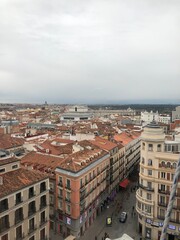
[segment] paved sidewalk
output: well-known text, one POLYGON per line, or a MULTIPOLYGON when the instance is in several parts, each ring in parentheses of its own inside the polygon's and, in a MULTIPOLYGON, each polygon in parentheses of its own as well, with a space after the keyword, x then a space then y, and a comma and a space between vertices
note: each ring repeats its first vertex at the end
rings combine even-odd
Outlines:
MULTIPOLYGON (((135 199, 135 191, 131 192, 131 188, 135 186, 136 182, 130 182, 130 183, 127 189, 123 190, 120 191, 116 196, 114 201, 110 203, 109 208, 105 209, 96 219, 91 226, 87 229, 85 233, 79 240, 95 240, 95 237, 97 237, 97 240, 102 240, 105 234, 105 232, 108 233, 110 238, 112 239, 120 237, 125 233, 132 237, 133 239, 138 240, 140 239, 140 235, 137 231, 137 226, 138 222, 137 219, 137 215, 132 214, 132 210, 133 206, 135 207, 136 200, 135 199), (122 211, 126 211, 128 215, 127 221, 125 223, 121 223, 119 222, 119 218, 120 214, 122 211), (112 218, 112 226, 110 227, 106 226, 106 217, 108 217, 111 216, 112 218)), ((63 238, 58 234, 52 234, 51 236, 51 240, 63 240, 63 238)))
POLYGON ((131 182, 128 188, 128 189, 120 191, 117 195, 114 201, 110 203, 109 208, 108 208, 102 212, 100 216, 98 216, 94 222, 80 239, 81 240, 95 240, 95 237, 97 237, 97 240, 102 240, 105 234, 105 232, 109 234, 109 237, 113 239, 114 238, 120 237, 125 233, 131 236, 134 240, 139 240, 140 237, 137 231, 137 217, 136 213, 132 214, 132 209, 134 205, 135 208, 135 191, 131 192, 131 187, 135 187, 133 186, 136 184, 131 182), (124 223, 120 223, 119 220, 119 216, 121 211, 126 211, 128 215, 127 221, 124 223), (106 217, 108 217, 109 216, 113 217, 112 218, 112 227, 106 226, 106 217))

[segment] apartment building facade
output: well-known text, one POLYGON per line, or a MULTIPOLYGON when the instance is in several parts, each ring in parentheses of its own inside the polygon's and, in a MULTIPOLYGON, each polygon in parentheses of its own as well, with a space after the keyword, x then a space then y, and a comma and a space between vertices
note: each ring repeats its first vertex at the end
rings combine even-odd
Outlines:
MULTIPOLYGON (((159 240, 161 233, 164 219, 169 200, 173 179, 179 156, 180 148, 180 142, 166 141, 165 136, 163 129, 158 126, 154 124, 148 124, 144 129, 144 131, 141 136, 141 159, 140 163, 139 184, 139 188, 136 193, 136 210, 138 214, 139 230, 142 234, 142 238, 146 239, 159 240)), ((166 240, 175 240, 179 239, 180 233, 180 183, 178 183, 178 187, 176 192, 176 196, 171 215, 170 221, 168 225, 166 240)))
POLYGON ((73 155, 62 164, 56 168, 56 175, 57 197, 56 201, 57 215, 57 219, 58 221, 57 226, 58 234, 62 235, 64 238, 71 234, 79 238, 94 221, 104 208, 107 203, 107 199, 109 195, 108 190, 110 177, 109 172, 109 162, 110 156, 107 152, 97 148, 92 147, 90 143, 89 144, 88 150, 81 151, 80 154, 76 153, 73 155))
POLYGON ((21 159, 21 167, 32 171, 45 173, 49 178, 49 223, 50 229, 54 232, 56 232, 56 207, 55 209, 56 201, 56 185, 55 168, 59 165, 60 165, 63 160, 64 159, 58 156, 47 154, 35 152, 32 151, 26 155, 21 159))
POLYGON ((49 181, 48 177, 43 174, 37 173, 20 168, 20 163, 18 159, 9 158, 0 161, 0 224, 0 240, 18 240, 22 239, 29 240, 49 240, 49 189, 49 181))
POLYGON ((126 178, 132 173, 135 168, 136 167, 137 167, 140 160, 140 150, 141 142, 140 135, 139 133, 135 133, 123 132, 120 134, 118 134, 114 136, 114 138, 117 142, 121 143, 124 147, 124 178, 126 178))

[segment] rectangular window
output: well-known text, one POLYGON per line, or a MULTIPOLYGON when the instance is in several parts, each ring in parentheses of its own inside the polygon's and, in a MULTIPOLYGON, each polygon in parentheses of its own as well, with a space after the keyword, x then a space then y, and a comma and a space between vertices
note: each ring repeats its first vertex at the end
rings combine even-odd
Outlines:
POLYGON ((40 185, 40 193, 44 192, 45 190, 46 192, 46 182, 42 182, 40 185))
POLYGON ((71 208, 70 204, 66 204, 66 211, 69 215, 71 212, 71 208))
POLYGON ((1 173, 5 172, 5 168, 1 169, 0 168, 0 173, 1 173))
POLYGON ((30 216, 36 212, 36 208, 35 201, 33 201, 29 203, 28 208, 28 215, 30 216))
POLYGON ((161 184, 160 190, 163 191, 165 191, 165 185, 161 184))
POLYGON ((66 198, 69 202, 71 197, 71 196, 70 192, 66 192, 66 198))
POLYGON ((10 227, 9 224, 9 215, 7 215, 5 216, 0 218, 0 223, 1 229, 4 229, 5 230, 9 228, 10 227))
POLYGON ((13 169, 19 168, 18 167, 17 163, 16 165, 13 165, 12 168, 13 169))
POLYGON ((20 226, 16 228, 16 239, 22 239, 22 226, 20 226))
POLYGON ((81 177, 80 182, 80 187, 84 186, 83 185, 83 179, 81 177))
POLYGON ((8 210, 8 199, 7 198, 1 201, 0 202, 0 213, 5 211, 8 210))
POLYGON ((71 188, 70 180, 68 178, 66 181, 66 186, 68 189, 72 189, 71 188))
POLYGON ((62 187, 62 183, 63 181, 61 176, 59 176, 59 183, 62 187))
POLYGON ((59 200, 58 203, 58 208, 62 210, 62 205, 63 207, 62 200, 59 200))
POLYGON ((18 209, 15 211, 15 224, 19 223, 19 222, 23 221, 24 217, 23 212, 23 208, 22 207, 18 209))
POLYGON ((147 199, 150 200, 152 199, 152 195, 148 193, 147 194, 147 199))
POLYGON ((45 228, 41 230, 40 233, 40 240, 44 240, 46 238, 45 233, 45 228))
POLYGON ((152 176, 152 170, 148 170, 148 175, 151 176, 152 176))
POLYGON ((165 210, 164 209, 160 209, 160 217, 163 218, 165 217, 165 210))
POLYGON ((30 240, 35 240, 35 237, 33 236, 28 239, 30 240))
POLYGON ((166 173, 165 172, 161 172, 161 178, 165 179, 166 175, 166 173))
POLYGON ((34 187, 30 187, 29 190, 29 198, 31 198, 35 196, 34 187))
POLYGON ((152 182, 147 182, 147 187, 148 189, 152 189, 152 182))
POLYGON ((22 200, 21 193, 22 192, 16 194, 16 205, 22 203, 22 200))
POLYGON ((8 240, 8 234, 6 234, 2 236, 1 239, 2 240, 8 240))
POLYGON ((47 206, 46 199, 46 195, 43 195, 40 199, 40 209, 41 209, 47 206))
POLYGON ((41 212, 41 224, 45 223, 46 219, 45 212, 46 211, 41 212))
POLYGON ((34 218, 33 218, 29 220, 29 232, 32 232, 35 228, 35 223, 34 218))

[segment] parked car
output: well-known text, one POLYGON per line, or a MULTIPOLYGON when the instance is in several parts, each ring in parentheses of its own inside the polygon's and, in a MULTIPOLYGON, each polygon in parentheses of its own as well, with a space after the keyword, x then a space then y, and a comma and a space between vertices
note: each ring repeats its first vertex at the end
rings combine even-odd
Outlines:
POLYGON ((126 222, 127 217, 127 213, 126 212, 122 212, 120 216, 119 221, 123 223, 126 222))

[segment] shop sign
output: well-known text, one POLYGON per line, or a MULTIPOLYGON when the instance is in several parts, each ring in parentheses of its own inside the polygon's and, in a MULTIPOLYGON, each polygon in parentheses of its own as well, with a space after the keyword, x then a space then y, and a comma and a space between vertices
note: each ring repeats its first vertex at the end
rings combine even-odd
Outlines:
POLYGON ((66 219, 66 223, 69 225, 71 225, 71 220, 68 216, 66 219))
POLYGON ((172 230, 176 230, 176 226, 170 224, 169 223, 168 228, 172 230))
POLYGON ((157 222, 153 221, 151 224, 152 226, 159 227, 159 222, 157 222))

